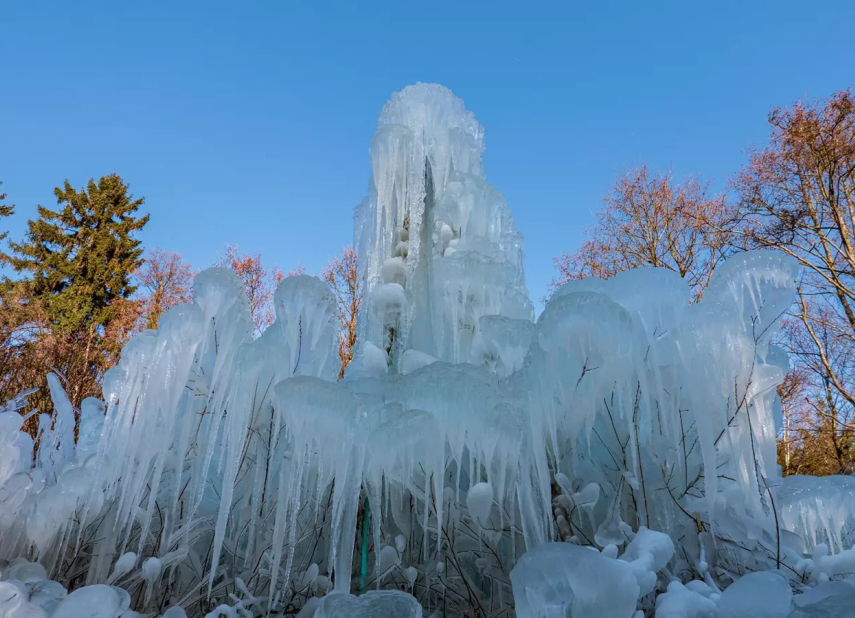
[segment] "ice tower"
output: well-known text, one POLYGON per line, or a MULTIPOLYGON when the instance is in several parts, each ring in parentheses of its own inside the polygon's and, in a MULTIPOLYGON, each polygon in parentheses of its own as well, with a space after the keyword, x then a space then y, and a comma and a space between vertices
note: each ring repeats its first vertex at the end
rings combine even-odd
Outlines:
POLYGON ((482 166, 484 130, 460 100, 444 86, 418 83, 395 94, 382 110, 370 151, 373 170, 368 194, 355 213, 355 241, 361 260, 361 273, 366 283, 366 309, 360 319, 360 340, 385 353, 391 370, 400 370, 404 352, 411 349, 410 358, 429 356, 449 362, 467 362, 484 314, 532 321, 534 312, 524 285, 522 236, 516 231, 511 213, 501 194, 486 182, 482 166))

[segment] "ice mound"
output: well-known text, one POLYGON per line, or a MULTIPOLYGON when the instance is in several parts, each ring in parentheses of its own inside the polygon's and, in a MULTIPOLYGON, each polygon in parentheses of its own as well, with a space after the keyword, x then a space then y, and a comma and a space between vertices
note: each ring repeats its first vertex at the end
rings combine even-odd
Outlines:
POLYGON ((422 608, 416 599, 410 595, 399 591, 371 591, 364 595, 358 597, 347 594, 332 594, 325 597, 318 606, 314 614, 314 618, 422 618, 422 608))
POLYGON ((0 574, 0 618, 116 618, 120 616, 132 618, 132 614, 129 610, 131 600, 129 594, 123 589, 101 584, 82 587, 69 594, 61 584, 55 581, 47 580, 44 569, 41 565, 24 561, 16 561, 0 574))
POLYGON ((563 618, 567 616, 597 616, 603 618, 631 618, 635 611, 640 590, 635 577, 625 563, 602 555, 598 551, 565 543, 549 543, 537 547, 527 552, 518 561, 511 574, 518 618, 563 618))
POLYGON ((786 577, 777 572, 757 572, 745 575, 737 580, 722 593, 719 603, 719 618, 787 618, 791 611, 793 595, 786 577))
POLYGON ((807 590, 804 594, 798 595, 794 599, 797 610, 791 615, 795 618, 803 617, 816 618, 846 618, 852 615, 855 607, 855 584, 845 581, 831 581, 807 590))

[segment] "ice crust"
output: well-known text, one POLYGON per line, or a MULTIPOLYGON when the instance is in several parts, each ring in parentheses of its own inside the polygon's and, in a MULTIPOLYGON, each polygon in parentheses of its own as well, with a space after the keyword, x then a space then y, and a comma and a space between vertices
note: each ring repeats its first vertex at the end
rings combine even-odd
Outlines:
POLYGON ((827 588, 855 574, 852 526, 855 489, 851 477, 781 479, 776 463, 777 387, 787 366, 786 354, 773 344, 780 316, 792 303, 799 268, 777 252, 752 252, 734 256, 718 269, 702 301, 693 305, 687 283, 668 269, 639 269, 610 279, 574 281, 557 290, 536 322, 524 283, 522 242, 505 201, 483 176, 483 128, 450 91, 438 85, 417 84, 395 94, 382 111, 371 147, 372 174, 367 197, 355 211, 355 236, 366 297, 359 319, 359 349, 340 382, 336 300, 323 280, 307 276, 286 277, 275 294, 276 321, 256 340, 241 281, 229 270, 209 269, 196 277, 193 302, 167 312, 156 331, 145 331, 126 345, 119 364, 104 376, 103 399, 83 402, 75 443, 75 414, 58 378, 48 377, 55 410, 40 415, 39 449, 32 461, 33 440, 20 432, 22 399, 0 411, 0 614, 9 618, 111 616, 275 616, 292 607, 302 616, 465 616, 477 605, 497 616, 515 600, 519 618, 581 616, 665 618, 804 614, 852 597, 848 588, 827 588), (756 609, 755 595, 769 593, 777 600, 756 609), (351 596, 365 587, 400 589, 351 596))

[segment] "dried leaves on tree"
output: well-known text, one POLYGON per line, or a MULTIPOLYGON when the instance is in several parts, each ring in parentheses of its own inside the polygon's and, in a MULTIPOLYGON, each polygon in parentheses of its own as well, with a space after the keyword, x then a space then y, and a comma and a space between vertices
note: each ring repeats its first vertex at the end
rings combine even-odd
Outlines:
POLYGON ((159 318, 168 310, 178 305, 192 301, 192 287, 195 274, 189 264, 184 261, 180 254, 157 248, 147 254, 143 263, 136 273, 140 290, 143 294, 141 300, 141 310, 144 328, 156 329, 159 318))
POLYGON ((344 249, 341 256, 333 259, 324 270, 323 277, 333 290, 336 297, 340 326, 340 333, 339 354, 341 361, 341 367, 339 377, 343 377, 346 367, 353 358, 357 335, 356 328, 357 315, 362 301, 362 286, 358 275, 357 262, 357 254, 351 247, 344 249))
POLYGON ((694 177, 676 183, 671 173, 656 174, 644 166, 630 171, 618 178, 612 189, 603 199, 603 207, 597 214, 597 223, 585 231, 586 239, 578 250, 563 254, 553 260, 560 276, 553 282, 553 289, 567 281, 592 276, 608 279, 623 271, 645 266, 667 268, 685 277, 697 299, 708 283, 715 267, 723 258, 729 239, 725 230, 709 225, 710 221, 718 223, 727 219, 727 206, 723 197, 712 195, 706 183, 694 177))
POLYGON ((236 245, 227 245, 223 255, 214 265, 233 270, 243 282, 248 300, 252 319, 256 335, 260 335, 275 319, 273 296, 278 285, 284 277, 281 271, 275 267, 269 269, 263 265, 261 253, 242 253, 236 245))
POLYGON ((852 460, 851 447, 841 445, 851 443, 855 410, 855 270, 855 100, 850 91, 842 91, 823 102, 798 103, 790 109, 774 109, 769 116, 771 134, 768 146, 751 152, 749 163, 736 178, 734 186, 739 201, 738 224, 747 246, 774 249, 792 255, 804 268, 799 286, 799 299, 792 312, 795 319, 786 342, 793 361, 808 372, 810 386, 806 399, 818 418, 824 418, 832 429, 829 438, 834 446, 839 469, 847 469, 852 460))

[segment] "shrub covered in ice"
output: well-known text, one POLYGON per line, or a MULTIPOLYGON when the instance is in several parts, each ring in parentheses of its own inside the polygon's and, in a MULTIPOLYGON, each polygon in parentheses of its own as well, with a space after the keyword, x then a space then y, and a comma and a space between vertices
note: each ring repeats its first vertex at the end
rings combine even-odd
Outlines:
POLYGON ((383 110, 371 149, 373 171, 368 195, 354 217, 366 298, 359 320, 359 351, 338 382, 336 299, 323 281, 306 275, 286 278, 275 294, 276 322, 256 340, 240 281, 229 270, 211 269, 197 276, 193 301, 166 313, 158 327, 129 341, 118 365, 104 376, 104 401, 88 400, 75 412, 55 376, 49 379, 55 410, 41 415, 38 452, 21 432, 20 399, 0 413, 0 606, 8 616, 161 616, 172 618, 283 616, 508 616, 514 599, 518 616, 702 617, 805 613, 852 598, 844 580, 855 572, 851 513, 855 492, 850 478, 780 480, 776 460, 777 387, 788 361, 774 343, 778 320, 793 299, 798 268, 787 257, 765 251, 738 255, 718 269, 702 301, 693 305, 687 284, 671 271, 644 268, 609 279, 573 281, 558 290, 536 322, 522 276, 522 242, 503 197, 486 182, 481 163, 484 131, 460 100, 440 86, 419 84, 396 94, 383 110), (774 595, 774 601, 756 607, 757 594, 774 595))

